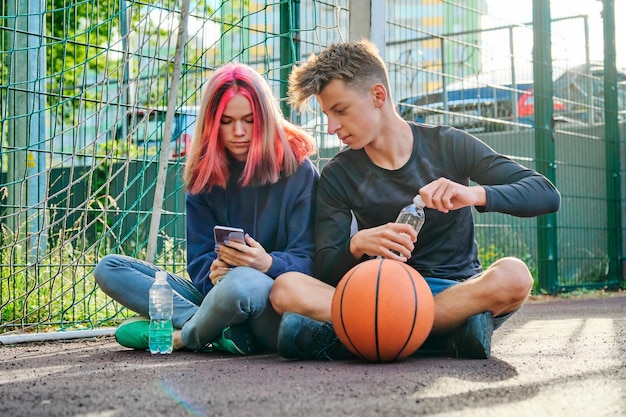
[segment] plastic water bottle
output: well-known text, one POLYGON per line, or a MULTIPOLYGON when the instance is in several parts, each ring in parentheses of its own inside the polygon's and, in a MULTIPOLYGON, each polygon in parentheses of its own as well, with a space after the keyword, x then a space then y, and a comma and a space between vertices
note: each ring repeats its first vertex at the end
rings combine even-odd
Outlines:
MULTIPOLYGON (((400 212, 395 222, 398 223, 405 223, 411 225, 419 235, 419 233, 424 223, 425 219, 424 209, 425 205, 418 194, 414 199, 412 204, 405 206, 400 212)), ((395 253, 399 255, 399 252, 393 251, 395 253)))
POLYGON ((419 195, 414 198, 413 203, 403 208, 400 212, 395 222, 398 223, 406 223, 411 225, 419 235, 419 233, 424 223, 425 218, 424 209, 425 205, 419 195))
POLYGON ((172 325, 173 303, 173 291, 167 280, 167 273, 163 271, 158 271, 155 277, 156 279, 149 292, 149 312, 150 316, 149 333, 149 349, 152 354, 160 353, 165 354, 171 353, 173 349, 172 338, 173 329, 172 325))

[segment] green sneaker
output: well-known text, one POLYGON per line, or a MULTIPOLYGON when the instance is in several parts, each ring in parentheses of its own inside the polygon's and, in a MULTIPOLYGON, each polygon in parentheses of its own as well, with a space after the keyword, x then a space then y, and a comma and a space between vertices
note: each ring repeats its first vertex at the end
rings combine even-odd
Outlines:
POLYGON ((211 342, 211 347, 214 349, 229 352, 235 355, 249 355, 259 353, 261 349, 256 338, 245 325, 239 325, 232 327, 228 327, 223 330, 221 335, 211 342))
POLYGON ((115 333, 115 338, 119 344, 125 347, 142 350, 146 350, 149 349, 149 325, 150 321, 148 318, 141 316, 136 316, 126 320, 119 325, 115 333))

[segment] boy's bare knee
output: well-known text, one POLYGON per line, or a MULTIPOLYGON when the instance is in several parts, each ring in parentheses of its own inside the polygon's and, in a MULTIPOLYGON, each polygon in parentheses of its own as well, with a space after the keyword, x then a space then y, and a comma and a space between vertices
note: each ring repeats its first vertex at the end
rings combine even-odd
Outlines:
POLYGON ((269 295, 269 300, 273 308, 277 313, 282 315, 287 309, 287 300, 289 300, 289 289, 288 291, 289 280, 283 275, 276 278, 273 285, 269 295))
POLYGON ((271 291, 269 299, 275 311, 281 315, 288 311, 300 314, 321 321, 330 320, 330 314, 331 302, 334 291, 333 287, 311 276, 297 272, 288 272, 276 278, 271 291))
POLYGON ((489 268, 493 269, 494 275, 497 282, 497 293, 500 294, 500 302, 505 310, 514 309, 518 307, 525 302, 532 289, 534 281, 526 264, 517 258, 507 257, 497 261, 489 268))

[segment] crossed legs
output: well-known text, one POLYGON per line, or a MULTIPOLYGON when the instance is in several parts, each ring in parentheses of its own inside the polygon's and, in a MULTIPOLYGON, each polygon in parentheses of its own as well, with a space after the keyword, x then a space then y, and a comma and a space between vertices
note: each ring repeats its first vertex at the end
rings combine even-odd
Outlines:
MULTIPOLYGON (((489 311, 496 317, 515 311, 526 301, 533 284, 533 279, 526 265, 518 258, 508 257, 496 261, 478 277, 451 286, 435 295, 435 313, 432 334, 442 334, 463 324, 468 318, 477 314, 489 311)), ((320 321, 331 321, 331 307, 334 287, 310 276, 295 272, 284 274, 276 279, 270 294, 270 301, 276 312, 280 314, 290 311, 320 321)))

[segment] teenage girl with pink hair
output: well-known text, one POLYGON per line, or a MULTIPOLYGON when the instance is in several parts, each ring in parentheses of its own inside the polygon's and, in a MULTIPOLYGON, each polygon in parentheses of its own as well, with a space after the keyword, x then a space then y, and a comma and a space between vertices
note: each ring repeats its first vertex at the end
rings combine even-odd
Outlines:
MULTIPOLYGON (((168 272, 168 281, 174 290, 174 349, 186 348, 193 350, 219 349, 238 354, 249 354, 265 351, 275 351, 280 317, 271 307, 268 297, 275 278, 292 270, 312 275, 314 247, 313 228, 315 197, 319 174, 308 158, 315 150, 314 142, 307 134, 285 120, 266 80, 248 65, 230 63, 217 69, 205 89, 185 170, 187 242, 187 271, 192 281, 168 272), (213 231, 215 225, 238 227, 246 230, 245 243, 231 241, 216 247, 213 231)), ((159 267, 123 255, 108 255, 101 260, 94 271, 95 278, 102 290, 114 299, 140 315, 123 322, 116 331, 116 340, 124 346, 137 349, 148 349, 148 293, 159 267)))

